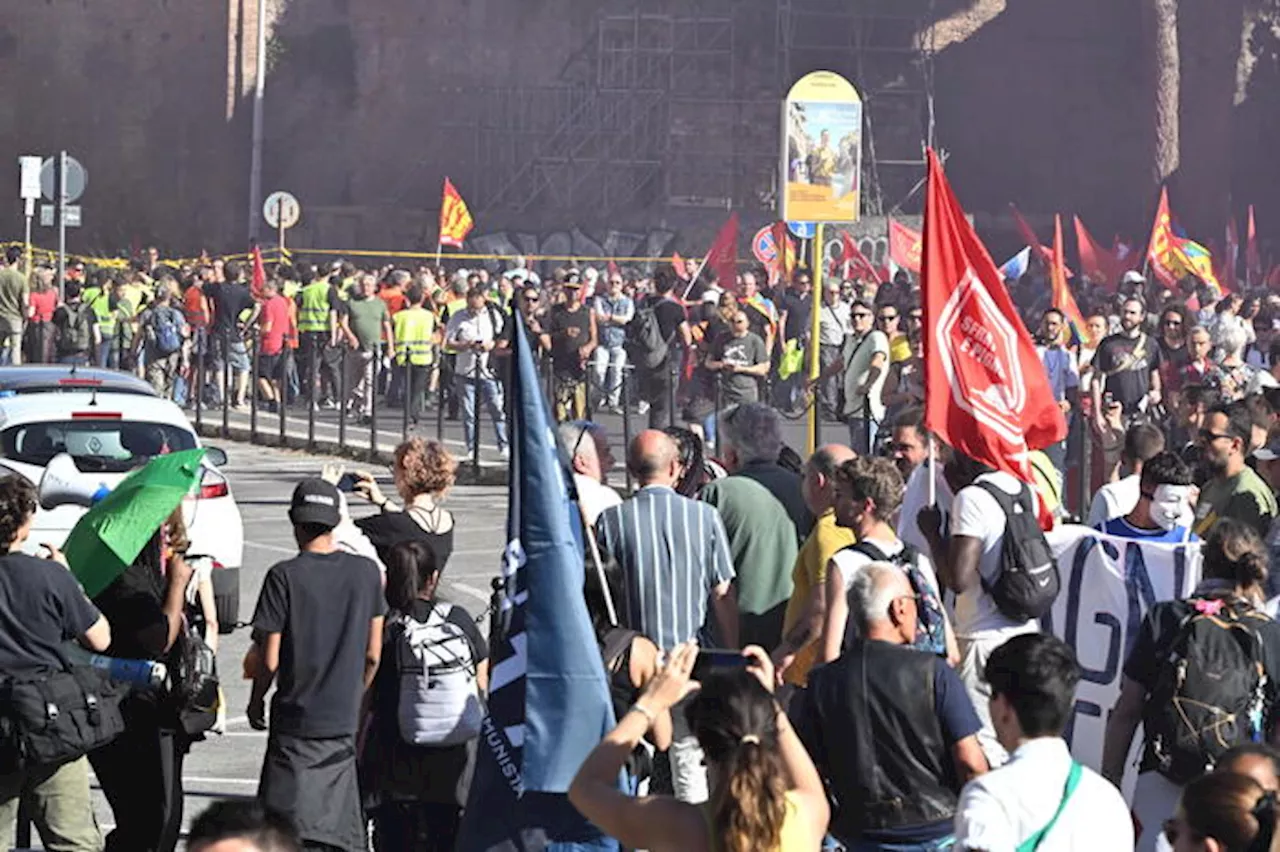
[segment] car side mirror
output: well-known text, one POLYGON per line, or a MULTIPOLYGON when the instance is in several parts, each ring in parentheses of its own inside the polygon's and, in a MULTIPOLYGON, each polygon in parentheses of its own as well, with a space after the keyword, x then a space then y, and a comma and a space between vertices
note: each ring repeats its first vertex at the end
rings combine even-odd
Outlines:
POLYGON ((211 464, 216 467, 224 467, 228 462, 228 457, 226 451, 219 447, 206 447, 205 459, 211 464))

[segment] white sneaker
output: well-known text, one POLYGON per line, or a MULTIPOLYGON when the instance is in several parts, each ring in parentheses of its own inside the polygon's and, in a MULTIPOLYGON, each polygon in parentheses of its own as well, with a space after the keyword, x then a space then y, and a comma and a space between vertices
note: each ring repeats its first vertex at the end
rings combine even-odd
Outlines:
POLYGON ((509 446, 500 448, 500 456, 504 461, 509 460, 511 455, 509 446))
POLYGON ((642 415, 647 413, 650 407, 649 403, 643 400, 638 403, 637 408, 637 413, 642 415))

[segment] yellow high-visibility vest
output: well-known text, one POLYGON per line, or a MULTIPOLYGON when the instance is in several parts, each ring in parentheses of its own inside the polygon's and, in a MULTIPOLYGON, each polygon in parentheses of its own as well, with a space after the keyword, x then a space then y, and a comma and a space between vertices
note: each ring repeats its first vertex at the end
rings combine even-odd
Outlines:
POLYGON ((393 319, 396 357, 396 364, 403 366, 407 361, 414 366, 426 366, 433 363, 432 335, 436 326, 436 317, 430 312, 421 307, 410 307, 398 312, 393 319))
POLYGON ((312 282, 301 290, 301 304, 298 315, 298 330, 303 333, 312 332, 329 332, 329 292, 330 286, 326 278, 312 282))

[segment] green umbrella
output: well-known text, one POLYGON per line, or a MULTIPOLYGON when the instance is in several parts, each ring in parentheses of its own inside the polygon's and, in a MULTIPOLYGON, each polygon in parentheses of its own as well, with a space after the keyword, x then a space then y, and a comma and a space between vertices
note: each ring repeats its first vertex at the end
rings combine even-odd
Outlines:
POLYGON ((124 572, 201 477, 201 461, 205 453, 203 447, 158 456, 130 474, 103 499, 88 510, 71 531, 63 548, 72 573, 80 582, 88 596, 95 597, 124 572))

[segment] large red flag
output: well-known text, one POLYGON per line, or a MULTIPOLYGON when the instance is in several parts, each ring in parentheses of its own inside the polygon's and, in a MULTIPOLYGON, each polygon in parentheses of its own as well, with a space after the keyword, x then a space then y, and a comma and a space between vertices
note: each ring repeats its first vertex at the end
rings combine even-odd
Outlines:
POLYGON ((1179 278, 1178 271, 1173 265, 1175 261, 1174 252, 1175 239, 1172 229, 1172 221, 1169 206, 1167 187, 1162 190, 1148 247, 1148 260, 1151 270, 1159 280, 1167 286, 1173 286, 1179 278))
MULTIPOLYGON (((1068 429, 1029 334, 1019 318, 996 265, 970 225, 952 192, 935 153, 929 149, 923 263, 924 348, 926 368, 926 427, 959 452, 1034 486, 1029 452, 1063 440, 1068 429)), ((1046 528, 1052 525, 1052 516, 1040 500, 1040 521, 1046 528)))
POLYGON ((1017 228, 1026 244, 1032 247, 1035 253, 1046 266, 1053 262, 1053 251, 1041 243, 1033 228, 1028 223, 1014 204, 1009 204, 1017 228))
POLYGON ((707 254, 703 266, 715 270, 721 289, 729 291, 736 291, 737 254, 739 216, 735 210, 719 231, 707 254))
POLYGON ((1249 205, 1246 239, 1246 286, 1251 287, 1261 283, 1263 274, 1262 263, 1259 251, 1253 205, 1249 205))
POLYGON ((252 249, 252 262, 251 295, 256 299, 261 299, 266 280, 265 268, 260 247, 255 244, 252 249))
POLYGON ((1120 280, 1128 269, 1128 264, 1113 250, 1109 250, 1099 245, 1090 234, 1079 216, 1075 216, 1074 221, 1081 271, 1095 283, 1106 287, 1114 292, 1120 280))
POLYGON ((922 265, 922 234, 890 218, 888 229, 889 257, 893 264, 917 274, 921 273, 922 265))

